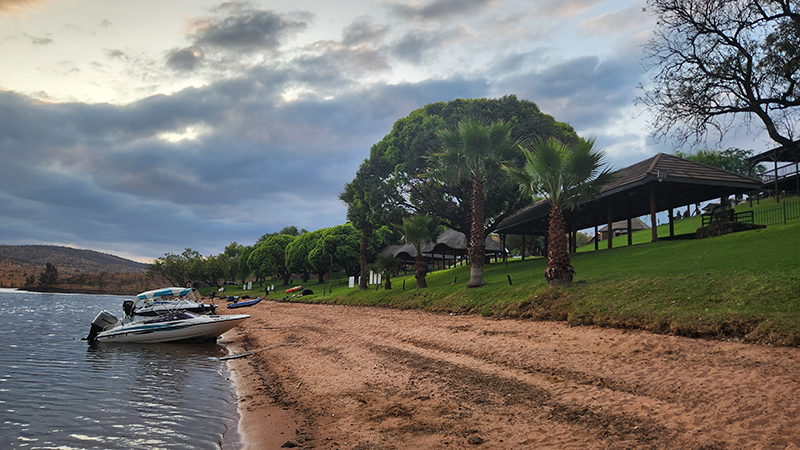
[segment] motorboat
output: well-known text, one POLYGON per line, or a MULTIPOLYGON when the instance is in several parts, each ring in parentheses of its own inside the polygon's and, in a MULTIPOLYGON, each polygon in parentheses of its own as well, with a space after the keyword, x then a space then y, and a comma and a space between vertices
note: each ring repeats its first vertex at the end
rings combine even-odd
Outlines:
POLYGON ((137 302, 126 301, 123 305, 124 311, 127 316, 160 316, 176 314, 182 311, 192 312, 198 314, 214 314, 218 305, 204 303, 200 302, 194 294, 194 290, 190 288, 172 287, 163 288, 144 292, 137 295, 137 302))
POLYGON ((230 309, 246 307, 252 306, 258 304, 262 299, 263 298, 259 297, 258 298, 241 302, 237 301, 233 303, 228 304, 227 308, 230 309))
POLYGON ((89 335, 86 339, 90 342, 145 343, 157 343, 187 341, 204 341, 215 340, 219 336, 250 317, 250 315, 200 315, 185 311, 172 315, 163 316, 145 317, 138 319, 125 318, 118 320, 110 313, 103 311, 93 320, 89 335))
MULTIPOLYGON (((160 308, 153 309, 153 315, 140 315, 139 302, 168 295, 141 293, 135 302, 127 300, 123 303, 124 317, 119 319, 107 311, 101 311, 92 322, 89 334, 86 339, 91 343, 104 342, 135 343, 156 343, 186 341, 204 341, 213 340, 251 316, 248 315, 225 315, 205 314, 201 315, 178 306, 179 301, 175 301, 176 304, 162 304, 160 308)), ((183 288, 168 288, 163 290, 183 288)))

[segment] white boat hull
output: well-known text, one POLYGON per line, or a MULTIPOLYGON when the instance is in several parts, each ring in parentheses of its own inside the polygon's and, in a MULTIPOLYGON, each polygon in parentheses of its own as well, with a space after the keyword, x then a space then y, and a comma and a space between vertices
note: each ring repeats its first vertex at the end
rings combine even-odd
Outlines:
POLYGON ((134 321, 115 326, 97 334, 96 341, 101 342, 136 343, 159 343, 192 340, 203 340, 216 338, 251 316, 248 315, 235 315, 213 316, 204 315, 185 319, 159 321, 155 320, 149 321, 134 321))

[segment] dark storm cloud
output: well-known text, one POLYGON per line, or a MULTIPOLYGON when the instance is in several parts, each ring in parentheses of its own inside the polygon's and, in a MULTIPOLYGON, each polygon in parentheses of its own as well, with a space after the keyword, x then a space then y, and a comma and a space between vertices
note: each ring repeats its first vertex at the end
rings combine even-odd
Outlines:
POLYGON ((195 41, 195 45, 213 47, 232 50, 275 50, 282 44, 281 39, 293 33, 305 30, 311 17, 311 13, 281 14, 271 11, 232 6, 219 9, 224 16, 200 19, 195 22, 195 31, 190 37, 195 41))
POLYGON ((231 241, 249 244, 263 234, 290 224, 311 230, 344 223, 346 206, 336 198, 344 183, 351 180, 370 147, 388 133, 395 121, 427 103, 461 97, 484 97, 489 87, 483 80, 454 79, 392 85, 377 85, 328 98, 312 95, 287 103, 277 94, 294 79, 290 69, 274 70, 259 68, 240 78, 184 90, 171 95, 154 96, 126 105, 39 102, 19 94, 0 91, 0 154, 5 164, 0 165, 0 234, 6 243, 50 242, 111 251, 115 249, 151 258, 190 247, 204 254, 217 254, 231 241), (179 134, 195 126, 199 130, 196 138, 173 142, 158 137, 170 132, 179 134))
POLYGON ((404 18, 411 20, 437 20, 450 17, 457 15, 471 14, 494 2, 494 0, 433 0, 420 5, 411 5, 404 3, 389 3, 390 9, 396 14, 404 18))
POLYGON ((173 70, 183 72, 189 72, 194 70, 201 64, 203 57, 202 50, 195 46, 193 46, 180 49, 174 49, 168 53, 166 65, 173 70))
POLYGON ((254 8, 248 3, 228 2, 215 8, 205 17, 197 18, 191 22, 192 30, 187 36, 191 44, 182 48, 173 48, 166 54, 165 65, 174 72, 183 74, 196 71, 202 66, 217 72, 229 72, 233 61, 237 61, 234 67, 243 66, 242 54, 269 55, 273 59, 280 55, 281 48, 285 40, 295 34, 306 30, 314 14, 308 12, 278 13, 274 11, 254 8))
POLYGON ((412 30, 391 45, 391 51, 392 54, 402 60, 412 63, 418 63, 422 60, 425 53, 435 48, 442 41, 443 33, 418 30, 412 30))
POLYGON ((387 25, 381 25, 375 22, 368 16, 364 15, 358 17, 349 25, 343 30, 342 37, 342 45, 347 46, 353 46, 365 44, 375 44, 381 41, 388 33, 390 27, 387 25))
POLYGON ((342 87, 351 85, 369 72, 388 71, 391 67, 385 54, 378 50, 366 47, 347 48, 342 46, 334 41, 316 43, 313 53, 297 57, 291 61, 290 67, 296 74, 296 81, 315 86, 315 90, 327 88, 342 87))
POLYGON ((545 112, 552 115, 558 120, 568 122, 577 129, 597 127, 620 118, 620 110, 631 105, 637 93, 636 87, 642 75, 642 70, 637 57, 629 55, 625 57, 603 61, 594 56, 579 57, 545 67, 540 70, 523 70, 536 53, 532 53, 520 59, 509 58, 502 61, 496 73, 505 74, 497 84, 497 86, 531 100, 538 104, 545 112), (513 70, 515 64, 518 70, 513 70))

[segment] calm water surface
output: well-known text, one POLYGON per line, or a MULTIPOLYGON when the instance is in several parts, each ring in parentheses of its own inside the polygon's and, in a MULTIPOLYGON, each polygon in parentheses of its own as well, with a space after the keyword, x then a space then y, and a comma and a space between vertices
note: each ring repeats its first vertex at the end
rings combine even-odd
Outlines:
POLYGON ((238 418, 234 389, 229 380, 226 363, 217 359, 227 354, 226 348, 218 344, 101 344, 90 346, 80 339, 88 334, 91 320, 103 308, 120 318, 122 301, 127 297, 83 295, 41 294, 0 290, 0 449, 236 449, 241 445, 235 428, 238 418))

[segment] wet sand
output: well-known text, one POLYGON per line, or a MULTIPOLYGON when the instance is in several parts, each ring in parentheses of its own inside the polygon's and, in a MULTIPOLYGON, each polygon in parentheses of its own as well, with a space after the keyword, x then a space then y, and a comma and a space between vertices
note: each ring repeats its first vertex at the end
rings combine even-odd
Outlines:
POLYGON ((262 301, 258 306, 231 312, 252 314, 252 318, 223 337, 234 354, 252 350, 250 356, 229 360, 239 396, 240 430, 247 450, 280 448, 327 449, 522 449, 761 449, 800 450, 800 348, 775 348, 732 342, 708 341, 622 330, 569 326, 563 323, 489 319, 478 316, 455 316, 377 308, 299 304, 262 301))

